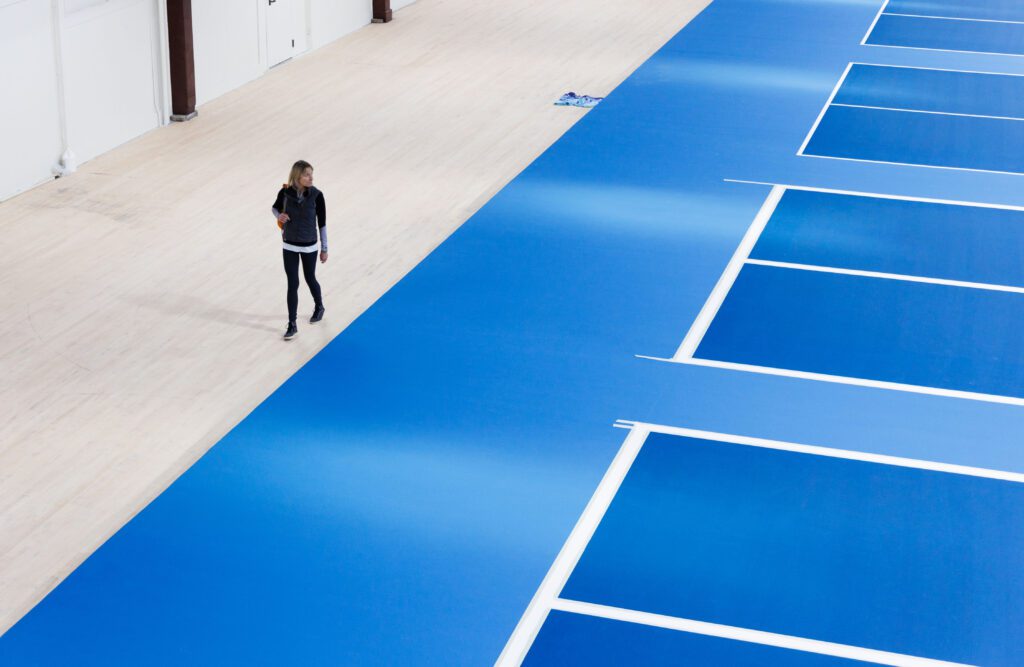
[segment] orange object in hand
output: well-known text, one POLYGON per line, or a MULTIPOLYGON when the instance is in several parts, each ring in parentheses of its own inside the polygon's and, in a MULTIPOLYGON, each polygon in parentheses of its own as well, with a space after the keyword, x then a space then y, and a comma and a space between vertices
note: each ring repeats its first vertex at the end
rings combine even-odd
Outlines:
MULTIPOLYGON (((276 222, 279 228, 282 232, 285 224, 278 218, 276 222)), ((287 199, 285 199, 282 206, 282 215, 286 212, 287 199)), ((289 184, 282 184, 282 189, 287 188, 289 184)))

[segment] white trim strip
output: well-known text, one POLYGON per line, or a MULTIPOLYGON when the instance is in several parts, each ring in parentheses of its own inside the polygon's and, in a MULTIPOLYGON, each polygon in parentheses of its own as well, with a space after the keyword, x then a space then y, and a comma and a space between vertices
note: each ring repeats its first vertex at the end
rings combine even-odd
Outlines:
POLYGON ((1024 121, 1024 118, 1018 117, 988 115, 938 111, 914 109, 887 107, 833 102, 830 106, 837 107, 858 108, 874 110, 884 110, 911 113, 977 118, 1017 121, 1024 121))
POLYGON ((985 19, 947 16, 919 15, 884 11, 883 14, 889 16, 897 16, 915 18, 929 19, 948 20, 974 22, 1009 24, 1015 24, 1019 25, 1024 24, 1024 21, 1012 20, 1007 20, 985 19))
POLYGON ((959 206, 1019 211, 1024 212, 1024 206, 1020 206, 933 198, 854 191, 847 190, 796 185, 737 179, 722 179, 725 182, 773 187, 778 186, 790 190, 796 190, 883 199, 901 200, 959 206))
POLYGON ((831 92, 825 104, 821 110, 797 152, 797 155, 802 155, 819 125, 842 85, 845 81, 854 63, 850 62, 846 66, 841 76, 831 92))
POLYGON ((590 500, 513 632, 496 663, 496 667, 515 667, 522 663, 549 612, 583 553, 637 456, 647 436, 647 431, 641 428, 635 428, 630 431, 590 500))
POLYGON ((864 45, 877 24, 881 16, 885 11, 888 6, 890 0, 885 0, 869 26, 865 34, 860 43, 862 45, 864 45))
POLYGON ((932 165, 909 162, 897 162, 856 158, 841 157, 837 156, 804 153, 799 156, 820 159, 828 159, 877 164, 884 164, 898 166, 906 166, 922 168, 939 169, 980 173, 998 174, 1016 176, 1024 175, 1024 172, 1017 172, 981 169, 973 168, 938 165, 932 165))
POLYGON ((751 259, 747 258, 746 263, 764 266, 788 269, 837 274, 873 278, 932 284, 947 286, 1024 294, 1024 287, 1020 287, 972 282, 898 274, 820 266, 769 260, 751 259))
POLYGON ((1024 398, 931 387, 809 372, 706 359, 694 357, 683 359, 669 359, 643 355, 635 355, 636 357, 656 361, 757 373, 777 376, 875 388, 945 397, 1019 406, 1024 406, 1024 398))
POLYGON ((319 251, 319 245, 315 244, 311 246, 298 246, 283 242, 283 249, 295 252, 304 253, 311 253, 319 251))
POLYGON ((845 645, 749 629, 691 620, 571 600, 557 599, 551 608, 571 613, 620 621, 752 643, 898 667, 967 667, 962 664, 845 645))
POLYGON ((940 462, 885 455, 813 445, 809 445, 686 428, 639 422, 620 420, 617 425, 626 428, 639 428, 651 433, 658 433, 761 448, 778 450, 900 467, 912 468, 959 475, 992 479, 1024 484, 1024 473, 950 464, 940 462))
POLYGON ((698 315, 675 354, 674 359, 691 358, 736 279, 740 271, 778 204, 786 188, 774 186, 747 231, 698 315))

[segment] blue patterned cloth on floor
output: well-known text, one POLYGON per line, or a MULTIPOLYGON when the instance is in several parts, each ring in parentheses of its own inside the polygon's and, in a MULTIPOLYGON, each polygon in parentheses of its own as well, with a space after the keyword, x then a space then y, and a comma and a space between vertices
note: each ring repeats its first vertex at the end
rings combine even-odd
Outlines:
POLYGON ((596 97, 592 97, 588 95, 578 95, 573 92, 568 92, 560 97, 554 104, 561 106, 569 106, 584 107, 588 108, 593 107, 599 103, 605 98, 596 97))

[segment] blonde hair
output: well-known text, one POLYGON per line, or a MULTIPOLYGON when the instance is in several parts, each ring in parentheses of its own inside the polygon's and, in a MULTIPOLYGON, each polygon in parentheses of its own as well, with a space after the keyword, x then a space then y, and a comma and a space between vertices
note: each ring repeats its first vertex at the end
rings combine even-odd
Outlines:
POLYGON ((287 186, 297 186, 299 179, 307 168, 311 170, 313 169, 312 165, 302 159, 293 164, 288 179, 287 186))

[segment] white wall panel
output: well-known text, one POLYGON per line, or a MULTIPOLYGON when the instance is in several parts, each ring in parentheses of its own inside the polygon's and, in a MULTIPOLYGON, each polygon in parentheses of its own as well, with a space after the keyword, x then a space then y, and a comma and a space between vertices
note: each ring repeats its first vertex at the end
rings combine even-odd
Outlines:
MULTIPOLYGON (((165 0, 66 0, 62 32, 52 12, 53 0, 0 0, 0 98, 15 101, 4 106, 0 123, 0 201, 51 178, 63 151, 60 72, 55 34, 61 34, 65 111, 69 147, 79 163, 88 160, 166 122, 166 38, 160 5, 165 0)), ((192 0, 197 104, 203 104, 266 73, 266 0, 192 0)), ((323 46, 370 23, 372 0, 290 0, 296 11, 296 54, 323 46)), ((409 5, 412 0, 392 0, 395 9, 409 5)))
POLYGON ((312 41, 312 48, 317 48, 333 41, 357 29, 370 23, 372 16, 372 0, 309 0, 310 6, 309 10, 312 41))
POLYGON ((415 2, 415 0, 392 0, 391 5, 392 10, 396 11, 415 2))
POLYGON ((62 151, 58 110, 55 48, 49 0, 22 0, 14 2, 0 2, 0 99, 4 100, 0 119, 0 201, 53 177, 51 169, 59 158, 62 151))
POLYGON ((67 14, 64 23, 64 73, 69 145, 79 161, 88 160, 152 129, 161 124, 162 106, 159 95, 159 45, 156 38, 157 24, 156 0, 109 0, 104 4, 67 14))
POLYGON ((192 12, 197 104, 201 105, 260 76, 267 69, 261 59, 261 52, 265 47, 261 45, 260 4, 266 0, 192 0, 192 12))

